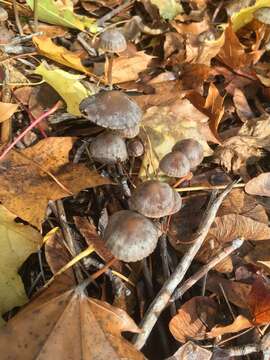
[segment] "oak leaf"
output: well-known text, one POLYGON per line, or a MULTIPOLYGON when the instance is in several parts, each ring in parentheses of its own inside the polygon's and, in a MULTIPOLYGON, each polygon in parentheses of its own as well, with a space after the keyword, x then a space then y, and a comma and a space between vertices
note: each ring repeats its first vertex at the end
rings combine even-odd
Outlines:
POLYGON ((39 228, 45 216, 46 209, 49 200, 54 200, 68 196, 81 190, 88 187, 93 187, 111 182, 109 180, 101 176, 95 171, 91 171, 83 164, 75 164, 69 163, 69 153, 76 138, 66 137, 50 137, 40 141, 35 145, 22 151, 12 151, 1 161, 0 176, 1 185, 0 190, 0 200, 8 209, 24 220, 39 228), (58 179, 58 183, 54 180, 58 179))

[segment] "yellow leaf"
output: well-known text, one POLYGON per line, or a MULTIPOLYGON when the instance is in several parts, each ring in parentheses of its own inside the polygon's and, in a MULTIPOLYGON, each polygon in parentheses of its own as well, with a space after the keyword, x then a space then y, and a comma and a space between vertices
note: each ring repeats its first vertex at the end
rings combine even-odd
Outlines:
POLYGON ((78 116, 82 115, 81 114, 79 109, 79 105, 82 100, 88 96, 93 94, 90 90, 85 88, 80 81, 83 77, 80 75, 75 75, 65 71, 59 68, 51 68, 42 63, 35 70, 35 74, 41 75, 46 82, 56 90, 59 95, 63 98, 67 105, 67 111, 72 114, 78 116))
POLYGON ((31 227, 30 226, 17 223, 13 220, 17 217, 7 210, 4 206, 0 205, 0 314, 3 314, 16 306, 20 306, 27 302, 27 297, 25 293, 24 287, 20 277, 17 272, 19 268, 31 253, 35 252, 43 241, 38 231, 31 227))
POLYGON ((260 8, 265 7, 270 7, 270 1, 268 0, 257 0, 255 4, 255 5, 245 8, 241 9, 238 13, 233 14, 231 18, 233 29, 235 32, 253 20, 253 13, 260 8))
POLYGON ((14 114, 18 107, 18 105, 16 104, 0 102, 0 122, 3 122, 7 120, 14 114))
POLYGON ((33 37, 33 41, 38 50, 39 53, 44 56, 59 63, 89 75, 91 75, 87 68, 82 65, 80 57, 77 54, 67 50, 64 47, 55 45, 50 37, 44 36, 38 37, 33 37))

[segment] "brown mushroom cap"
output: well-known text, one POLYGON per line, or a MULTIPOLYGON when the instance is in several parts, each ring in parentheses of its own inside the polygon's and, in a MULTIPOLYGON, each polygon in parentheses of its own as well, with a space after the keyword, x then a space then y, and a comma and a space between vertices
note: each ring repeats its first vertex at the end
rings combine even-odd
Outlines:
POLYGON ((188 159, 182 152, 178 151, 172 151, 164 156, 160 162, 159 167, 162 171, 164 173, 168 176, 171 177, 182 177, 187 175, 190 171, 190 163, 188 159))
POLYGON ((145 216, 152 218, 159 218, 173 214, 179 211, 181 207, 182 200, 179 194, 171 187, 167 183, 163 183, 155 180, 150 180, 141 184, 133 193, 129 200, 129 205, 130 209, 138 212, 145 216))
POLYGON ((128 262, 138 261, 146 257, 153 252, 157 244, 159 232, 156 226, 147 218, 135 212, 127 210, 123 210, 113 214, 109 219, 109 221, 104 233, 104 239, 108 248, 117 259, 128 262))
POLYGON ((127 147, 128 155, 132 157, 139 157, 143 155, 144 151, 144 146, 142 142, 138 139, 133 139, 127 142, 127 147))
POLYGON ((125 142, 122 138, 115 134, 110 132, 106 132, 99 135, 91 142, 90 147, 90 151, 91 155, 94 160, 103 164, 113 164, 119 161, 125 161, 128 157, 127 150, 125 142))
POLYGON ((117 130, 122 129, 133 128, 141 121, 142 117, 142 111, 139 106, 126 95, 119 91, 109 91, 105 92, 101 92, 95 95, 87 97, 81 102, 79 107, 81 112, 92 122, 102 127, 117 130))
POLYGON ((183 153, 188 159, 190 163, 190 167, 193 168, 199 165, 202 161, 204 157, 204 153, 202 145, 197 141, 193 139, 184 139, 184 140, 177 142, 172 149, 172 151, 179 151, 183 153))
POLYGON ((265 24, 270 25, 270 7, 262 7, 255 11, 253 15, 255 19, 256 19, 265 24))
POLYGON ((126 50, 127 46, 126 40, 123 34, 123 33, 116 29, 109 29, 105 31, 100 35, 99 44, 99 48, 103 50, 105 52, 119 53, 125 50, 126 50))
POLYGON ((7 20, 8 18, 8 14, 6 10, 2 7, 0 7, 0 22, 3 22, 7 20))
POLYGON ((131 139, 135 137, 139 134, 140 130, 140 125, 138 124, 137 123, 134 127, 125 129, 117 130, 116 131, 117 134, 122 137, 127 139, 131 139))

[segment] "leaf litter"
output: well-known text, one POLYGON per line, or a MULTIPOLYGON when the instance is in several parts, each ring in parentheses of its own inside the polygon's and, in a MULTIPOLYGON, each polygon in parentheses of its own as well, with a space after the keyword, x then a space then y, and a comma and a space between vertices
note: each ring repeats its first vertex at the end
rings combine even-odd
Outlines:
POLYGON ((0 37, 1 44, 0 159, 0 209, 1 253, 0 302, 1 320, 0 341, 1 359, 109 359, 208 359, 220 352, 244 357, 253 352, 256 359, 266 358, 270 319, 269 296, 270 257, 269 202, 270 101, 269 80, 270 5, 268 0, 251 0, 210 2, 205 0, 183 1, 80 1, 28 0, 24 2, 3 3, 0 37), (186 294, 179 300, 176 295, 182 285, 186 294), (134 261, 139 253, 141 261, 128 262, 131 248, 134 261))

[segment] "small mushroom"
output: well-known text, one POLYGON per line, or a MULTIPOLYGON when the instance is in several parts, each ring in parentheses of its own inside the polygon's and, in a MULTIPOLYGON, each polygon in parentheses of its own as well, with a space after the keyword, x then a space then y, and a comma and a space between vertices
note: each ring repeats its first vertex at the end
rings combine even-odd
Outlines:
POLYGON ((147 217, 154 218, 159 218, 173 214, 179 211, 181 207, 182 200, 179 194, 171 187, 167 183, 163 183, 155 180, 150 180, 141 184, 133 193, 129 201, 129 205, 130 209, 138 212, 147 217))
POLYGON ((108 62, 107 79, 110 89, 112 89, 112 80, 113 60, 113 54, 115 53, 119 53, 125 50, 126 50, 127 46, 126 40, 123 34, 119 30, 115 29, 109 29, 105 31, 100 35, 99 44, 99 48, 105 52, 105 55, 108 62))
POLYGON ((197 141, 193 139, 184 139, 184 140, 177 142, 172 149, 172 151, 179 151, 183 153, 186 156, 190 163, 190 169, 194 168, 199 165, 202 161, 204 157, 204 153, 202 145, 197 141))
POLYGON ((8 44, 14 36, 14 32, 12 30, 8 29, 6 25, 6 21, 8 20, 8 14, 6 10, 2 7, 0 7, 0 44, 8 44))
POLYGON ((79 107, 81 112, 85 115, 87 119, 96 124, 100 126, 114 130, 121 130, 126 129, 133 128, 138 125, 142 118, 142 111, 136 102, 132 101, 128 96, 123 93, 119 91, 108 91, 106 92, 101 92, 95 95, 87 97, 81 102, 79 107))
POLYGON ((190 168, 190 163, 187 157, 182 152, 178 151, 172 151, 163 157, 159 165, 160 170, 166 175, 170 177, 176 177, 178 178, 186 176, 189 174, 191 167, 190 168))
POLYGON ((108 248, 117 259, 128 262, 133 262, 138 261, 146 257, 152 253, 156 247, 159 235, 158 229, 152 222, 152 221, 141 215, 135 212, 127 210, 122 210, 115 213, 109 218, 109 221, 104 233, 104 239, 108 248))
POLYGON ((119 136, 111 132, 104 132, 99 135, 91 142, 90 147, 90 151, 91 155, 94 160, 103 164, 115 164, 120 161, 125 161, 128 157, 126 145, 124 140, 119 136))
POLYGON ((127 142, 127 147, 128 155, 133 158, 142 156, 144 152, 144 146, 142 142, 138 139, 133 139, 127 142))

